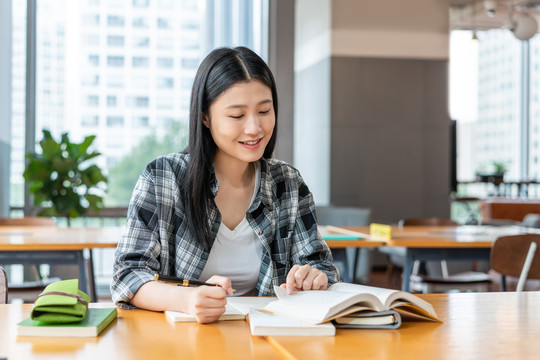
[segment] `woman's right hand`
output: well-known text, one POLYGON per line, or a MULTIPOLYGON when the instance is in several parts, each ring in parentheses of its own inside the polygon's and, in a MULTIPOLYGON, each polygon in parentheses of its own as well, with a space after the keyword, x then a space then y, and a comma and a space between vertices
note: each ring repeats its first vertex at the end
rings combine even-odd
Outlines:
POLYGON ((192 289, 189 299, 189 303, 188 307, 189 313, 195 317, 199 323, 209 323, 217 320, 225 311, 225 305, 227 304, 226 295, 232 295, 232 289, 230 279, 220 276, 213 276, 205 282, 220 285, 218 286, 200 286, 192 289))

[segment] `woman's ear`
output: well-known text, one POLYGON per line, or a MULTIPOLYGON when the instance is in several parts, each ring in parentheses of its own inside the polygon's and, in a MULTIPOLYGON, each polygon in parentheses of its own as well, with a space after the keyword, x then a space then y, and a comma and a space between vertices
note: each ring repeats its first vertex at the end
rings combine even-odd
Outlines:
POLYGON ((202 121, 204 125, 208 128, 209 128, 209 120, 207 115, 205 114, 203 114, 202 119, 203 117, 203 121, 202 121))

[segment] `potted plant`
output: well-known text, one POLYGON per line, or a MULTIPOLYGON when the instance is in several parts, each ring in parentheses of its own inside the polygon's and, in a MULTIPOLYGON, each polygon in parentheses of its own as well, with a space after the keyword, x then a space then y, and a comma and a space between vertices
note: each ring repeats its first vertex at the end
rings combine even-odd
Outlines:
POLYGON ((89 208, 96 211, 100 211, 103 205, 104 186, 108 181, 97 164, 89 164, 89 160, 95 158, 101 154, 95 151, 88 151, 96 136, 88 136, 80 143, 74 143, 70 141, 67 133, 62 134, 60 142, 55 141, 49 130, 43 130, 43 138, 40 142, 41 153, 26 153, 28 162, 23 176, 30 186, 29 191, 34 195, 34 205, 41 207, 38 216, 65 216, 69 225, 71 219, 85 214, 89 208))

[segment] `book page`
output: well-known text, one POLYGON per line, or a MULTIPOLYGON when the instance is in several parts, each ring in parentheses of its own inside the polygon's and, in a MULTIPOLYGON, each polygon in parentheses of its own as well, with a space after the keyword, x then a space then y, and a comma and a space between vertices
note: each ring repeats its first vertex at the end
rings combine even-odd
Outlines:
POLYGON ((336 283, 330 287, 328 291, 369 293, 377 297, 384 305, 383 309, 387 310, 408 304, 418 307, 421 313, 424 313, 424 316, 438 320, 438 318, 431 304, 424 300, 410 293, 402 291, 368 286, 348 283, 336 283))
POLYGON ((250 309, 261 309, 265 307, 269 303, 276 300, 276 297, 266 297, 238 296, 236 297, 232 296, 227 298, 227 304, 235 309, 240 312, 247 315, 250 309))
POLYGON ((358 293, 362 293, 371 294, 378 298, 382 304, 386 304, 388 298, 395 293, 401 291, 389 289, 369 286, 356 284, 347 283, 339 282, 341 283, 336 283, 331 286, 327 291, 345 292, 358 293))
POLYGON ((286 290, 280 287, 275 286, 274 289, 279 299, 268 304, 264 309, 289 317, 303 320, 314 324, 321 323, 328 320, 337 314, 354 305, 361 306, 374 310, 380 310, 382 306, 379 301, 375 296, 368 294, 363 294, 321 290, 295 291, 291 295, 287 295, 286 290))

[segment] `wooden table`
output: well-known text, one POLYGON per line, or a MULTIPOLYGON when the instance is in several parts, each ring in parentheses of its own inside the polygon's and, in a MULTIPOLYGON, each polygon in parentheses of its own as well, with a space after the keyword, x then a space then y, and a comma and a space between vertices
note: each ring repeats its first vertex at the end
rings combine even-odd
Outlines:
MULTIPOLYGON (((31 309, 31 304, 11 304, 9 305, 0 305, 0 357, 7 356, 8 360, 21 359, 71 359, 126 359, 130 360, 145 359, 280 359, 279 355, 265 339, 260 337, 251 337, 249 327, 244 320, 226 321, 205 325, 194 323, 172 323, 167 321, 164 313, 141 310, 119 310, 118 319, 97 338, 73 338, 15 337, 16 324, 28 316, 31 309)), ((114 306, 110 304, 104 306, 109 307, 114 306)))
POLYGON ((403 323, 399 330, 337 330, 336 337, 251 337, 246 321, 225 321, 207 325, 192 323, 169 323, 163 314, 142 310, 119 310, 119 318, 98 338, 55 338, 15 337, 15 325, 29 314, 32 305, 0 305, 0 355, 13 359, 143 359, 196 358, 243 359, 359 359, 529 359, 538 358, 540 331, 540 292, 529 292, 509 293, 468 293, 419 295, 433 305, 443 323, 420 321, 403 323))
POLYGON ((539 339, 540 335, 540 292, 526 293, 472 293, 419 295, 432 304, 443 323, 419 322, 405 322, 398 330, 338 330, 335 337, 313 338, 273 337, 273 339, 294 358, 307 359, 444 359, 538 359, 540 351, 539 339))
MULTIPOLYGON (((489 260, 491 247, 497 237, 507 235, 513 235, 525 233, 538 232, 538 229, 511 227, 473 226, 446 227, 442 226, 410 226, 400 227, 394 226, 391 233, 392 239, 385 241, 385 246, 392 247, 402 247, 406 248, 402 282, 402 290, 409 291, 410 281, 413 265, 416 260, 424 261, 459 260, 489 260)), ((345 227, 352 231, 368 233, 370 227, 345 227)))
POLYGON ((123 227, 78 228, 34 227, 24 227, 0 226, 0 264, 75 264, 79 266, 80 282, 80 288, 88 293, 92 300, 96 302, 96 297, 93 268, 92 249, 97 248, 115 248, 123 232, 123 227), (89 258, 86 264, 84 252, 87 248, 89 258))

